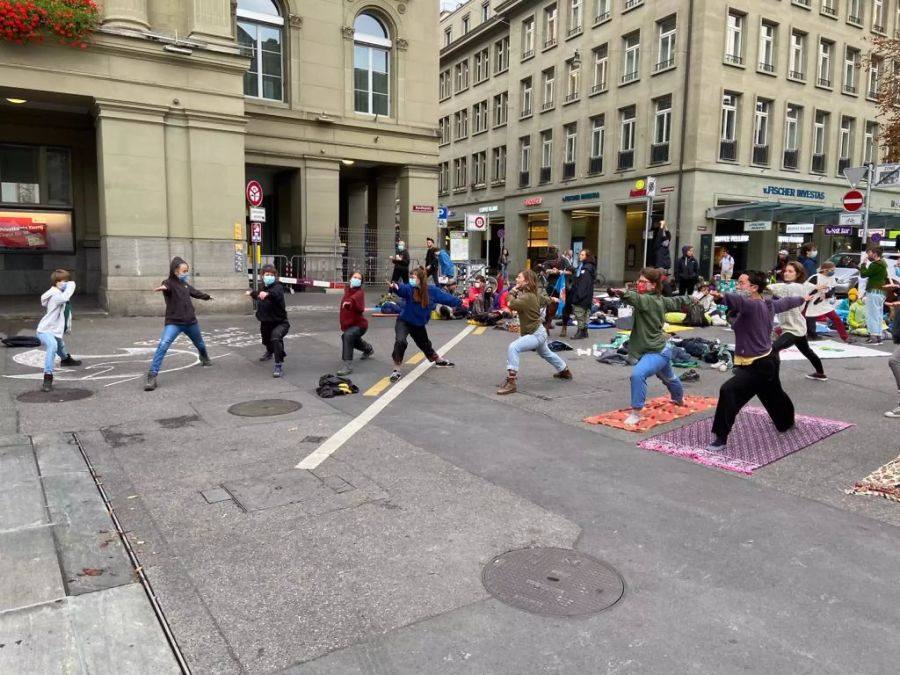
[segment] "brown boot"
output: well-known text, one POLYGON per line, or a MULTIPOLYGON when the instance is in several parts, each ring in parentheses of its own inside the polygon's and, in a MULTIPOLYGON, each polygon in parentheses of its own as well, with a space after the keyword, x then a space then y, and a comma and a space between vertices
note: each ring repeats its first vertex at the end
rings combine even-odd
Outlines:
POLYGON ((568 336, 567 331, 567 325, 563 325, 559 334, 559 337, 566 337, 568 336))
POLYGON ((515 393, 517 392, 517 388, 516 377, 514 373, 511 373, 507 378, 504 384, 495 392, 499 395, 505 395, 515 393))
POLYGON ((560 379, 568 380, 572 380, 573 376, 571 372, 567 367, 561 371, 555 373, 553 377, 560 379))

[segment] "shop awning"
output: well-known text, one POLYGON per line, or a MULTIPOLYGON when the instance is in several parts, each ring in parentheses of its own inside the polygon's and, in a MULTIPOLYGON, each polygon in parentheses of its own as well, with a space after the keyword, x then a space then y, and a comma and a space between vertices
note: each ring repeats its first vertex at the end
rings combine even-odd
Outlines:
MULTIPOLYGON (((751 221, 769 220, 774 222, 789 223, 802 222, 826 225, 838 225, 840 213, 844 212, 842 208, 819 205, 794 204, 779 202, 750 202, 743 204, 735 204, 707 209, 707 218, 712 219, 751 221)), ((869 215, 869 228, 900 228, 900 212, 871 211, 869 215)))

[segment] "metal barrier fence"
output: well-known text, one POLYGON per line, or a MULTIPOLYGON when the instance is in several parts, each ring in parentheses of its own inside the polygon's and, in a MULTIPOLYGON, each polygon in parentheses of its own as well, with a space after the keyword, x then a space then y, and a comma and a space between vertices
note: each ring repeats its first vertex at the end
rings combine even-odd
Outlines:
MULTIPOLYGON (((343 287, 353 272, 358 271, 362 273, 364 283, 376 285, 389 282, 394 267, 387 256, 368 256, 359 258, 338 254, 324 253, 326 254, 284 255, 260 255, 260 265, 274 265, 281 282, 289 286, 310 286, 327 288, 343 287)), ((411 269, 421 264, 418 259, 411 259, 410 264, 411 269)), ((249 277, 252 279, 252 265, 249 277)))

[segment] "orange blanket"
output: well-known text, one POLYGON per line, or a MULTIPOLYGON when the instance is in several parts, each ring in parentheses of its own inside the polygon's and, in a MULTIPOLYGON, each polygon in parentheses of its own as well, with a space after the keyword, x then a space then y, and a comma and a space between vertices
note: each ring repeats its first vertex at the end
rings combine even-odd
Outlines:
POLYGON ((692 414, 714 408, 717 403, 717 398, 698 396, 685 396, 685 406, 675 405, 669 397, 660 397, 648 400, 642 412, 640 424, 633 426, 625 426, 624 421, 631 412, 630 408, 615 410, 584 418, 584 422, 591 424, 600 424, 629 431, 644 432, 658 426, 692 414))

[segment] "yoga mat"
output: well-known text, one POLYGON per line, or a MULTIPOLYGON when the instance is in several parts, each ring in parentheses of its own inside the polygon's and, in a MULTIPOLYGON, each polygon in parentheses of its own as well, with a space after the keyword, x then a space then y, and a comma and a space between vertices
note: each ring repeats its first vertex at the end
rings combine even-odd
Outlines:
POLYGON ((900 502, 900 455, 897 458, 877 469, 861 481, 856 483, 853 487, 845 491, 848 494, 856 494, 880 496, 890 500, 900 502))
POLYGON ((591 329, 604 329, 615 328, 615 324, 607 323, 599 324, 595 324, 591 323, 586 326, 591 329))
MULTIPOLYGON (((865 357, 889 357, 891 353, 856 344, 849 345, 839 341, 831 340, 818 340, 809 343, 813 351, 822 359, 835 359, 865 357)), ((780 352, 780 360, 785 361, 805 360, 806 357, 802 355, 796 347, 791 347, 780 352)))
POLYGON ((375 317, 381 318, 390 317, 398 317, 400 313, 388 313, 374 312, 376 313, 371 313, 370 316, 375 317))
POLYGON ((647 431, 655 427, 695 413, 704 411, 715 407, 717 402, 716 398, 697 396, 685 396, 685 406, 676 406, 667 395, 648 400, 642 412, 642 418, 639 424, 634 426, 625 426, 624 421, 631 412, 631 408, 620 409, 602 413, 598 415, 584 418, 583 421, 590 424, 599 424, 625 430, 638 432, 647 431))
POLYGON ((777 431, 763 408, 745 407, 738 416, 724 452, 711 452, 704 449, 712 440, 712 417, 639 441, 638 447, 688 459, 697 463, 751 476, 754 470, 800 450, 854 425, 850 423, 802 415, 796 415, 794 427, 783 434, 777 431))
MULTIPOLYGON (((667 333, 672 334, 680 332, 693 330, 695 328, 688 326, 674 325, 666 324, 663 330, 667 333)), ((630 336, 631 330, 620 330, 619 332, 630 336)))

